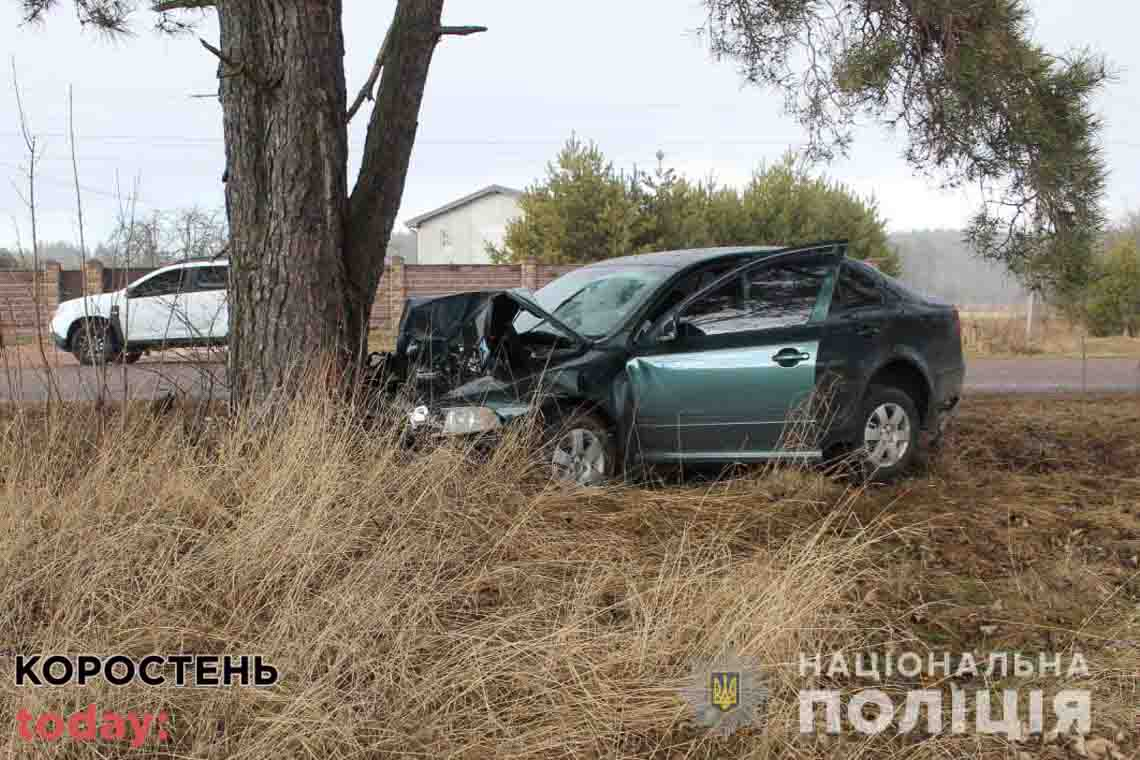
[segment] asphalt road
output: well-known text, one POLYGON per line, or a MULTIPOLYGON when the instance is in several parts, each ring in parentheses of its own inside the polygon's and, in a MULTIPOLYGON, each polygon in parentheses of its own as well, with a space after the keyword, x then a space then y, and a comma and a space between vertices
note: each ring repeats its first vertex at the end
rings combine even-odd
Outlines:
POLYGON ((106 367, 62 366, 47 370, 38 368, 4 371, 0 368, 0 401, 19 400, 29 402, 46 400, 51 392, 51 398, 58 396, 66 400, 93 400, 100 397, 100 388, 104 399, 119 400, 126 398, 144 400, 162 398, 179 390, 198 398, 226 398, 228 394, 224 386, 225 368, 219 363, 171 362, 145 362, 134 365, 114 365, 106 367))
POLYGON ((978 359, 967 363, 966 391, 976 393, 1024 393, 1093 392, 1140 392, 1140 357, 1127 359, 1089 359, 1085 368, 1080 359, 978 359))
MULTIPOLYGON (((171 362, 146 362, 135 365, 101 368, 70 366, 56 368, 50 374, 42 369, 13 370, 0 378, 0 400, 42 401, 48 397, 49 387, 56 387, 63 398, 69 400, 92 400, 98 397, 100 385, 104 387, 104 398, 118 400, 128 397, 134 399, 154 399, 164 397, 177 389, 200 398, 225 398, 224 366, 215 363, 171 362)), ((1080 359, 987 359, 968 362, 966 391, 974 393, 1008 393, 1115 392, 1140 392, 1140 359, 1090 359, 1083 374, 1080 359)))

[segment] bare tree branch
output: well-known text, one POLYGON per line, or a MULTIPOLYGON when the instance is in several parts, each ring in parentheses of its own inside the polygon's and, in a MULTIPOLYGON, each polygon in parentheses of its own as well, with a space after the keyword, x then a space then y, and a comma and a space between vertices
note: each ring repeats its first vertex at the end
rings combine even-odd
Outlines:
POLYGON ((484 26, 440 26, 438 32, 441 36, 467 36, 473 34, 480 33, 488 31, 488 28, 484 26))
MULTIPOLYGON (((366 82, 347 111, 346 122, 350 122, 365 100, 373 101, 375 84, 383 67, 389 49, 392 32, 392 27, 390 26, 385 36, 369 76, 366 82)), ((441 26, 436 30, 439 36, 451 35, 456 36, 464 36, 489 31, 486 26, 441 26)))
POLYGON ((43 279, 45 272, 41 267, 37 226, 36 175, 36 166, 42 155, 38 151, 38 143, 29 125, 23 106, 15 60, 14 56, 11 61, 13 87, 15 93, 21 133, 28 151, 28 163, 27 174, 28 196, 27 203, 31 222, 33 262, 32 291, 36 339, 41 360, 43 364, 47 389, 46 403, 49 411, 53 400, 53 392, 56 399, 62 398, 47 358, 45 346, 43 303, 43 279))
POLYGON ((346 123, 350 121, 365 100, 373 100, 373 91, 386 57, 392 35, 393 27, 390 25, 386 33, 367 81, 358 94, 347 112, 346 123))
POLYGON ((222 51, 203 38, 199 38, 201 45, 215 56, 221 61, 232 68, 237 68, 237 65, 235 64, 221 52, 222 51))

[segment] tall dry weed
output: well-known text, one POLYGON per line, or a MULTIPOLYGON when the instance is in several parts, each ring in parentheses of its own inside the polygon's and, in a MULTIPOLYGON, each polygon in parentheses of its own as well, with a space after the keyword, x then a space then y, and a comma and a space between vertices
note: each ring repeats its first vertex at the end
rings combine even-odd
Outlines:
POLYGON ((899 609, 867 601, 866 588, 889 588, 898 580, 884 577, 892 543, 911 535, 924 517, 869 511, 865 493, 801 468, 780 468, 731 480, 650 488, 622 484, 586 490, 551 484, 525 428, 488 453, 454 444, 413 452, 398 446, 394 424, 372 421, 321 396, 278 407, 255 424, 212 419, 210 410, 182 409, 156 417, 148 405, 117 411, 72 405, 46 413, 12 410, 0 421, 3 503, 0 507, 0 648, 22 653, 259 654, 279 670, 282 681, 269 688, 110 687, 101 681, 83 687, 15 688, 9 671, 0 682, 5 752, 12 757, 105 757, 126 754, 126 747, 109 743, 25 742, 10 719, 18 709, 71 713, 93 703, 103 710, 167 711, 171 741, 130 751, 137 756, 215 758, 509 757, 998 757, 1002 748, 970 737, 859 737, 825 745, 798 734, 799 653, 872 650, 913 635, 899 609), (764 728, 720 740, 695 726, 680 694, 696 662, 728 651, 759 661, 770 693, 764 728))
MULTIPOLYGON (((623 486, 585 492, 551 485, 527 453, 525 436, 510 438, 487 458, 457 445, 409 454, 388 433, 351 424, 327 401, 295 404, 276 425, 219 427, 205 434, 138 408, 121 417, 89 408, 45 415, 11 414, 3 423, 4 502, 0 516, 0 642, 19 652, 260 654, 278 668, 283 678, 274 688, 16 687, 5 677, 2 712, 80 709, 93 701, 103 709, 168 711, 174 738, 161 750, 194 757, 377 756, 383 753, 489 757, 611 756, 623 753, 651 754, 671 745, 717 754, 700 732, 686 725, 687 709, 677 694, 695 660, 729 648, 774 666, 836 637, 859 637, 858 617, 843 597, 860 570, 869 537, 860 530, 843 537, 835 527, 844 512, 826 512, 843 494, 805 474, 787 474, 783 486, 818 508, 821 520, 768 547, 746 540, 774 499, 762 489, 715 484, 698 496, 690 489, 643 491, 623 486)), ((28 745, 11 730, 7 750, 23 757, 97 755, 98 745, 28 745)), ((776 688, 777 715, 790 722, 795 706, 776 688)))

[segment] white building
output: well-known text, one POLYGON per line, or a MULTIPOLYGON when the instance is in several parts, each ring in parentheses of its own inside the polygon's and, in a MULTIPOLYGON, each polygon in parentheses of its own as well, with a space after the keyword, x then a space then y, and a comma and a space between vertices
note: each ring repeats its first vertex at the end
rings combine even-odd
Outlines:
POLYGON ((417 264, 478 264, 491 263, 486 245, 501 246, 508 222, 520 215, 518 200, 522 192, 499 185, 492 185, 407 221, 405 226, 417 232, 417 264))

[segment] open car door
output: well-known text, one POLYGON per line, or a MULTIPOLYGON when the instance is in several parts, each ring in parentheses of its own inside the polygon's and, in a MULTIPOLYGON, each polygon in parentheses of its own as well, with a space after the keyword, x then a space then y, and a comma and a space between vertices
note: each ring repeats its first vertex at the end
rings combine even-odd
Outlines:
POLYGON ((634 426, 642 457, 649 461, 752 461, 790 456, 817 456, 813 397, 819 348, 836 273, 844 252, 843 245, 825 244, 778 253, 741 266, 685 300, 673 311, 662 316, 637 347, 627 365, 634 407, 634 426))

